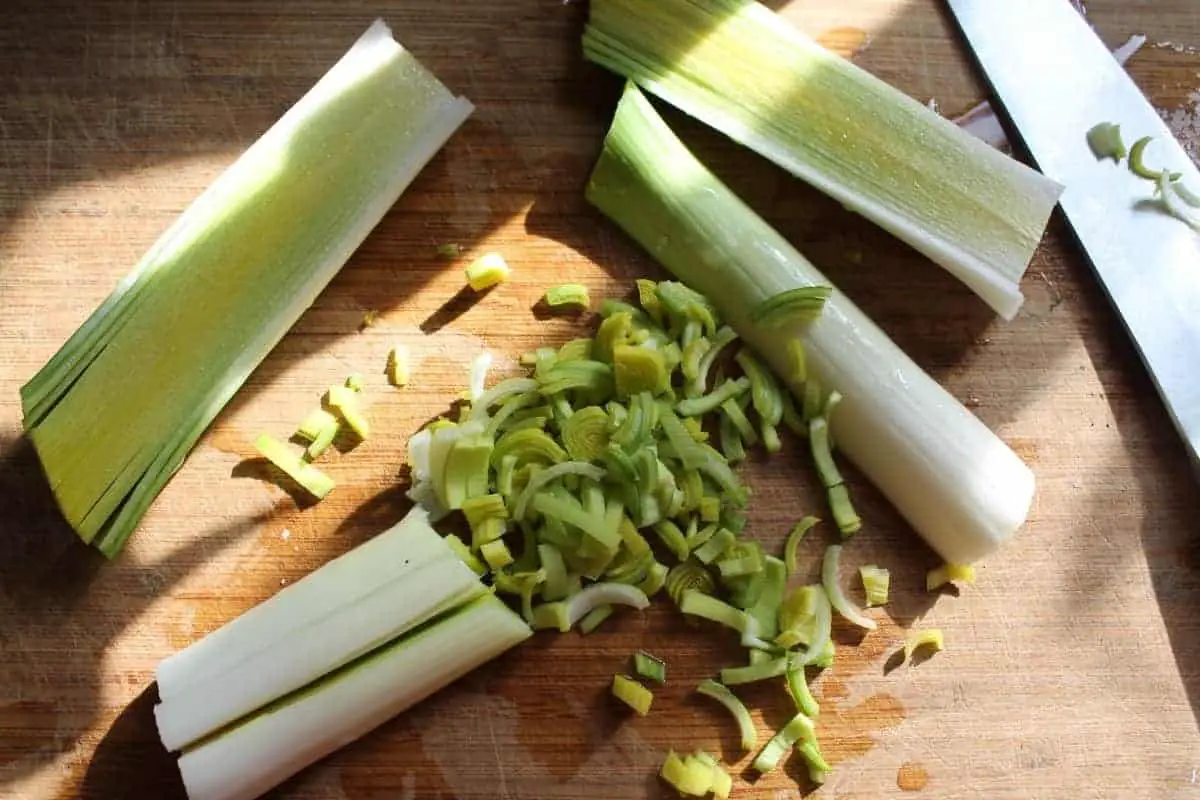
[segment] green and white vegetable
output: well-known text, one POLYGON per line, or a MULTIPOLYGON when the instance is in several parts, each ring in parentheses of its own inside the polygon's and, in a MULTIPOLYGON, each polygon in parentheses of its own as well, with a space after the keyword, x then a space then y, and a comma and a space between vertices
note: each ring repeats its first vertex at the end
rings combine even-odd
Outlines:
POLYGON ((752 0, 594 0, 583 42, 585 56, 625 77, 765 157, 892 233, 951 272, 1008 320, 1013 317, 1023 301, 1018 285, 1040 240, 1063 187, 974 138, 918 102, 815 43, 764 6, 752 0))
POLYGON ((167 750, 178 750, 281 697, 308 684, 440 614, 483 594, 486 589, 429 525, 425 512, 417 508, 396 526, 319 569, 159 665, 156 676, 162 702, 154 709, 160 736, 167 750))
POLYGON ((21 391, 24 422, 63 514, 82 539, 113 557, 213 418, 336 273, 420 171, 472 111, 471 103, 454 96, 392 37, 385 24, 378 22, 293 106, 181 215, 95 312, 21 391))
MULTIPOLYGON (((705 168, 686 149, 635 87, 627 86, 587 189, 587 198, 623 228, 667 268, 711 300, 723 319, 783 378, 794 374, 794 360, 782 342, 796 338, 804 343, 808 381, 802 386, 789 380, 788 386, 799 399, 815 383, 837 390, 843 397, 831 422, 836 445, 879 488, 935 550, 950 562, 971 562, 985 556, 1014 534, 1028 514, 1034 487, 1033 474, 1008 447, 915 364, 846 297, 834 288, 819 319, 769 329, 755 323, 749 313, 764 300, 797 287, 828 285, 828 280, 705 168)), ((599 0, 600 7, 619 0, 599 0)))
POLYGON ((285 697, 219 735, 185 751, 178 761, 189 800, 252 800, 308 766, 369 731, 524 640, 530 633, 528 626, 495 596, 484 595, 435 622, 372 652, 306 688, 285 697))

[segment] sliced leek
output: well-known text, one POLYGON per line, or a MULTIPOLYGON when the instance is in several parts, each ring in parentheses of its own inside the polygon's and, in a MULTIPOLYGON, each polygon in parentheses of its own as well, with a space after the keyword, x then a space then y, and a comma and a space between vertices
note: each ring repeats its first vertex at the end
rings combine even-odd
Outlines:
MULTIPOLYGON (((798 286, 827 285, 829 281, 693 158, 636 88, 627 87, 587 189, 587 198, 641 243, 667 268, 712 299, 724 319, 782 377, 794 370, 787 348, 780 344, 792 338, 802 340, 807 358, 808 387, 831 386, 844 395, 833 421, 838 448, 870 478, 942 557, 953 562, 974 562, 1014 535, 1028 513, 1034 486, 1032 473, 1011 450, 916 365, 836 288, 818 320, 770 329, 754 324, 748 312, 767 298, 798 286)), ((598 0, 597 9, 638 0, 598 0)), ((801 397, 801 386, 789 380, 789 387, 801 397)))
POLYGON ((640 716, 647 716, 651 708, 653 700, 653 693, 628 676, 620 675, 613 675, 612 692, 614 696, 632 709, 640 716))
POLYGON ((419 172, 471 112, 470 102, 455 97, 392 37, 386 25, 377 21, 329 72, 190 206, 92 315, 21 391, 24 421, 58 503, 74 530, 110 557, 116 554, 209 423, 335 274, 419 172))
POLYGON ((582 284, 563 284, 550 287, 545 291, 544 297, 546 304, 551 307, 569 306, 573 305, 586 309, 590 304, 590 299, 587 287, 582 284))
POLYGON ((261 434, 256 441, 256 448, 261 455, 294 480, 299 485, 316 498, 323 499, 335 486, 334 482, 324 473, 304 460, 300 455, 288 450, 287 446, 266 434, 261 434))
POLYGON ((927 648, 933 652, 941 652, 945 646, 943 632, 939 629, 923 629, 916 631, 910 632, 906 638, 903 650, 905 660, 911 660, 913 653, 923 648, 927 648))
POLYGON ((696 687, 698 692, 717 701, 733 715, 739 729, 742 750, 749 751, 757 747, 758 739, 757 731, 746 707, 736 695, 724 685, 707 678, 696 687))
MULTIPOLYGON (((814 42, 754 0, 595 0, 582 44, 586 57, 618 73, 767 158, 889 231, 954 274, 1004 317, 1011 320, 1023 301, 1018 285, 1041 238, 1062 187, 971 136, 916 101, 814 42)), ((752 303, 798 287, 763 285, 765 296, 752 303)))
POLYGON ((877 627, 877 623, 856 606, 844 593, 839 582, 839 573, 841 545, 831 545, 826 550, 823 561, 822 570, 822 582, 830 603, 844 618, 858 626, 872 631, 877 627))

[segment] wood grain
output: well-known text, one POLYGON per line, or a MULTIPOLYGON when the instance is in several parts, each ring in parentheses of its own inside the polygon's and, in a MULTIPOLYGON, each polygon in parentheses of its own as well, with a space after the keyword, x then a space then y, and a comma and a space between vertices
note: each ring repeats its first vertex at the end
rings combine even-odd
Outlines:
MULTIPOLYGON (((620 83, 580 61, 577 41, 586 9, 556 0, 213 2, 17 2, 7 4, 0 46, 0 498, 0 797, 180 797, 173 766, 154 741, 152 671, 157 661, 398 519, 405 507, 399 476, 406 436, 460 391, 469 359, 486 345, 507 364, 523 349, 576 335, 588 320, 536 319, 530 311, 545 285, 570 275, 601 295, 625 292, 634 276, 658 274, 648 258, 583 203, 581 192, 620 83), (123 557, 111 565, 76 543, 58 518, 21 431, 17 391, 187 203, 309 86, 375 16, 387 17, 404 43, 479 109, 232 402, 152 509, 123 557), (257 431, 287 434, 330 381, 364 371, 376 435, 327 461, 338 490, 307 510, 243 465, 257 431), (503 251, 515 268, 514 280, 477 302, 446 303, 461 288, 461 272, 432 256, 436 242, 503 251), (394 340, 413 347, 418 379, 402 392, 385 386, 382 356, 394 340), (380 309, 381 325, 356 332, 364 311, 380 309)), ((868 526, 849 548, 847 569, 870 560, 893 568, 894 600, 882 630, 863 639, 842 629, 837 665, 818 681, 823 741, 838 770, 821 798, 1200 797, 1200 544, 1196 485, 1154 392, 1089 273, 1056 220, 1026 280, 1027 310, 1005 325, 938 269, 786 175, 675 113, 668 118, 706 161, 851 295, 918 361, 1028 459, 1040 482, 1033 515, 1017 541, 985 564, 979 584, 957 597, 924 595, 920 580, 936 559, 870 488, 851 475, 868 526), (915 668, 883 669, 908 625, 944 627, 950 650, 915 668)), ((738 759, 730 721, 689 689, 737 651, 720 633, 688 625, 661 602, 645 615, 620 615, 592 636, 540 636, 285 785, 280 798, 631 798, 668 796, 652 775, 666 747, 701 747, 738 759), (621 715, 605 695, 609 677, 640 646, 667 658, 671 678, 647 720, 621 715)), ((983 93, 934 0, 793 3, 782 12, 801 28, 854 56, 860 64, 919 99, 956 113, 983 93)), ((800 511, 821 508, 805 457, 791 440, 782 457, 751 465, 754 536, 775 547, 800 511)), ((1158 41, 1200 46, 1200 14, 1193 0, 1092 1, 1088 16, 1112 46, 1139 31, 1158 41)), ((1165 112, 1184 112, 1200 80, 1200 54, 1149 47, 1130 64, 1131 75, 1165 112)), ((737 797, 779 798, 808 791, 795 765, 751 784, 739 776, 737 797)), ((785 721, 790 703, 777 685, 747 691, 764 730, 785 721)), ((805 547, 809 575, 822 539, 805 547)))

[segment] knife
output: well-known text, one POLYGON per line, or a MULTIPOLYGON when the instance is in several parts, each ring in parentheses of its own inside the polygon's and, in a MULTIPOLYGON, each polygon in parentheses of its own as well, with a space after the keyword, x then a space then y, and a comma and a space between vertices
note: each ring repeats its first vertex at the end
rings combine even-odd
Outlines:
POLYGON ((1086 140, 1087 131, 1100 122, 1116 122, 1127 145, 1146 135, 1154 138, 1144 157, 1148 166, 1182 173, 1183 184, 1200 193, 1200 173, 1157 113, 1078 12, 1065 0, 947 0, 951 12, 1012 126, 1041 171, 1066 187, 1059 204, 1100 282, 1132 340, 1186 446, 1194 468, 1200 464, 1200 233, 1157 207, 1154 183, 1133 175, 1126 165, 1096 158, 1086 140))

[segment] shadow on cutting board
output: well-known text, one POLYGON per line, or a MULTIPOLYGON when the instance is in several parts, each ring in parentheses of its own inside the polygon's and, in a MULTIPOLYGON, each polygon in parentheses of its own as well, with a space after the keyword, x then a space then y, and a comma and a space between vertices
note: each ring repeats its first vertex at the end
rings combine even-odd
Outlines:
MULTIPOLYGON (((177 756, 165 751, 159 740, 153 710, 158 700, 157 685, 152 683, 124 708, 105 734, 91 759, 80 787, 82 798, 100 800, 122 797, 167 800, 186 797, 176 762, 177 756)), ((396 524, 413 505, 404 494, 407 487, 397 485, 382 491, 357 508, 331 536, 346 543, 348 550, 396 524)))
MULTIPOLYGON (((1097 288, 1091 299, 1097 314, 1109 321, 1103 328, 1105 335, 1085 341, 1120 436, 1122 451, 1108 457, 1121 462, 1121 472, 1133 475, 1138 486, 1133 492, 1140 519, 1111 519, 1112 531, 1087 530, 1080 533, 1092 540, 1103 535, 1103 546, 1121 551, 1103 560, 1091 560, 1077 567, 1079 605, 1110 596, 1099 587, 1123 581, 1118 572, 1137 562, 1136 546, 1140 543, 1164 629, 1194 718, 1200 724, 1200 536, 1197 532, 1197 521, 1200 517, 1200 495, 1197 491, 1198 476, 1190 464, 1187 453, 1133 347, 1097 288), (1108 564, 1113 574, 1094 574, 1096 564, 1108 564)), ((1110 502, 1101 476, 1093 489, 1099 503, 1110 502)), ((1153 620, 1140 620, 1134 623, 1155 624, 1153 620)))
MULTIPOLYGON (((262 518, 243 519, 190 542, 159 562, 141 563, 129 552, 111 564, 96 550, 80 542, 58 511, 31 444, 22 437, 0 442, 0 496, 6 500, 5 513, 0 514, 0 617, 16 624, 0 626, 0 685, 5 691, 0 710, 5 727, 21 734, 9 737, 0 751, 0 764, 6 779, 16 779, 73 747, 99 714, 103 660, 110 643, 155 600, 205 559, 214 557, 259 527, 262 518)), ((152 702, 144 692, 112 730, 114 744, 129 741, 152 702)), ((137 769, 120 773, 124 782, 138 777, 137 769)), ((117 793, 106 796, 136 796, 117 793)))
POLYGON ((145 688, 120 714, 97 746, 79 790, 79 796, 85 800, 104 800, 121 797, 163 800, 183 800, 187 796, 173 756, 165 751, 158 738, 153 709, 158 700, 156 684, 145 688))

